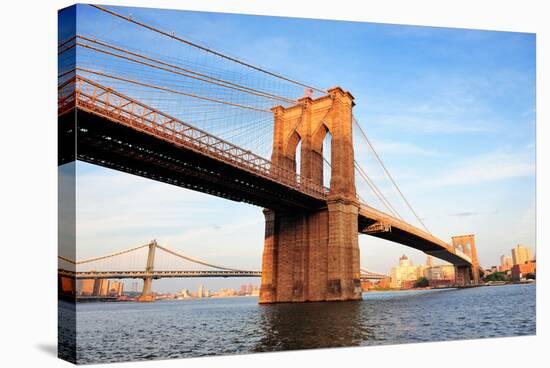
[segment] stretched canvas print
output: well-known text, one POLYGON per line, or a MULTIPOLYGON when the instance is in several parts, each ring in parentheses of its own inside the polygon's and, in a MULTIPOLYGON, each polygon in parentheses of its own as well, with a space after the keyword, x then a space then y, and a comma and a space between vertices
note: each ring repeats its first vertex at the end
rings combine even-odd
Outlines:
POLYGON ((80 364, 325 348, 530 335, 536 334, 535 297, 535 34, 371 23, 79 4, 60 10, 58 16, 59 331, 59 357, 80 364))

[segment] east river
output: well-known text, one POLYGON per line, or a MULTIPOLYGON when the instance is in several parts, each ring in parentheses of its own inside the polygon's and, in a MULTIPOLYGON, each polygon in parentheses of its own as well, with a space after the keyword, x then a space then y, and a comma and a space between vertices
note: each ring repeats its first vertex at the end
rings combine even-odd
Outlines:
MULTIPOLYGON (((151 303, 120 302, 116 303, 78 303, 77 308, 77 359, 79 364, 136 360, 161 359, 302 349, 389 344, 527 335, 536 333, 536 286, 531 284, 457 289, 363 293, 363 301, 347 302, 259 305, 256 297, 162 301, 151 303)), ((70 304, 60 302, 60 318, 70 318, 70 304)), ((67 335, 63 330, 59 332, 62 341, 67 335)), ((63 354, 63 343, 59 350, 63 354)))

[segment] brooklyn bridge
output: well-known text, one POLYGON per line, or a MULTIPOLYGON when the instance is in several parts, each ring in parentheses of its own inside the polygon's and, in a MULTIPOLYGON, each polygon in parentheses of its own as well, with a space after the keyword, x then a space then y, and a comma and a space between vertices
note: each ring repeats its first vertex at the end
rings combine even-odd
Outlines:
POLYGON ((368 235, 411 247, 455 265, 456 285, 477 285, 482 272, 473 235, 455 236, 448 242, 432 234, 404 195, 353 112, 355 97, 342 87, 320 88, 262 68, 109 9, 93 5, 95 9, 141 32, 169 41, 171 46, 185 48, 178 58, 164 54, 162 50, 145 51, 123 40, 108 40, 96 35, 77 34, 59 42, 60 71, 58 78, 58 119, 59 165, 80 161, 263 208, 265 228, 261 271, 249 271, 211 264, 153 242, 105 256, 80 261, 59 255, 59 276, 74 279, 117 278, 140 278, 144 280, 143 297, 150 295, 152 279, 168 277, 261 277, 260 303, 353 300, 361 299, 361 278, 376 278, 378 274, 360 269, 358 235, 368 235), (384 194, 357 152, 369 152, 412 216, 408 220, 384 194), (140 252, 145 265, 139 269, 80 268, 140 252), (190 268, 153 267, 160 253, 189 262, 190 268), (363 198, 374 197, 372 202, 363 198))

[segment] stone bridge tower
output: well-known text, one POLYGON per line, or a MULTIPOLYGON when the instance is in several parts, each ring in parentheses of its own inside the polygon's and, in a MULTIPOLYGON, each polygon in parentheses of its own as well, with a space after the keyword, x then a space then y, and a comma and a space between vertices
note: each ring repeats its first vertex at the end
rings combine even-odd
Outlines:
POLYGON ((477 255, 477 251, 475 241, 475 236, 471 234, 469 235, 456 236, 452 237, 452 245, 460 250, 470 258, 472 263, 471 266, 455 266, 455 276, 456 284, 464 286, 465 285, 478 285, 480 280, 479 269, 479 263, 477 255))
POLYGON ((331 171, 330 190, 326 207, 308 211, 276 211, 265 208, 265 240, 262 264, 262 282, 260 292, 260 303, 347 300, 357 300, 361 298, 359 249, 358 244, 358 214, 359 204, 356 198, 352 133, 352 118, 353 96, 338 87, 328 90, 328 95, 315 99, 305 97, 298 100, 298 104, 287 108, 280 106, 274 107, 274 130, 272 164, 296 172, 296 149, 301 141, 300 164, 300 176, 323 185, 323 143, 327 134, 331 133, 331 171))

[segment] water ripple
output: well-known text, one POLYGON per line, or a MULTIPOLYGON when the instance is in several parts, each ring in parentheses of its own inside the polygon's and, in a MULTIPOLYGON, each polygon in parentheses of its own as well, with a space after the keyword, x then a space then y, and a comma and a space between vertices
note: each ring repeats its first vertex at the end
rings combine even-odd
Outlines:
MULTIPOLYGON (((258 305, 257 299, 248 297, 221 299, 174 301, 165 301, 153 303, 78 303, 76 310, 77 332, 76 336, 77 360, 79 364, 174 358, 287 350, 388 344, 525 335, 531 335, 536 333, 535 308, 535 285, 509 285, 505 286, 452 290, 366 293, 362 301, 346 302, 258 305)), ((74 332, 60 330, 60 354, 70 354, 74 344, 74 332)), ((61 302, 60 307, 60 318, 74 318, 71 305, 61 302)))

